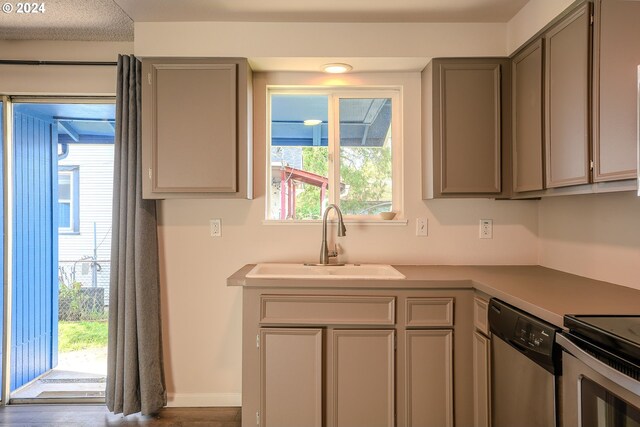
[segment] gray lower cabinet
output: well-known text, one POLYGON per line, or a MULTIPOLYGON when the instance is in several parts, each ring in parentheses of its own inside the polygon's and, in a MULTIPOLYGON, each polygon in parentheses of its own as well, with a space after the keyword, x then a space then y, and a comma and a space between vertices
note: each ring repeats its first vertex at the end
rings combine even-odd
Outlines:
POLYGON ((483 334, 476 331, 473 338, 473 352, 474 374, 473 382, 474 400, 474 427, 490 427, 490 363, 490 339, 483 334))
POLYGON ((640 2, 623 0, 596 0, 595 4, 594 37, 593 97, 594 101, 593 158, 594 162, 593 181, 598 182, 636 178, 637 165, 637 108, 638 66, 640 62, 640 2))
POLYGON ((395 420, 395 329, 384 330, 280 328, 260 328, 260 409, 257 422, 263 427, 310 426, 351 427, 355 426, 394 427, 395 420), (323 421, 323 404, 326 400, 328 419, 323 421), (323 332, 327 333, 327 347, 323 345, 323 332))
POLYGON ((544 189, 543 164, 543 122, 542 118, 543 72, 543 39, 538 39, 525 48, 512 59, 512 92, 513 102, 512 106, 513 134, 512 140, 513 148, 512 158, 513 162, 513 191, 517 193, 544 189))
POLYGON ((354 426, 391 427, 395 426, 395 352, 394 345, 395 330, 332 330, 331 347, 330 353, 327 403, 329 418, 327 425, 331 427, 350 427, 354 426))
POLYGON ((323 379, 323 329, 285 328, 261 328, 260 333, 260 373, 260 416, 257 423, 263 427, 297 427, 301 426, 322 427, 323 379))
POLYGON ((508 58, 449 58, 432 60, 422 73, 423 107, 423 147, 422 158, 423 180, 423 198, 458 197, 496 197, 509 193, 510 182, 503 184, 502 175, 505 166, 509 172, 510 125, 510 70, 508 58))
POLYGON ((143 197, 152 199, 196 197, 252 198, 251 161, 251 72, 246 59, 224 58, 183 59, 178 58, 149 58, 142 61, 142 137, 143 197))
POLYGON ((453 427, 453 380, 452 357, 453 331, 449 329, 443 330, 408 330, 405 337, 406 401, 406 422, 408 426, 437 427, 453 427))
POLYGON ((590 179, 590 80, 591 50, 590 39, 591 5, 586 3, 557 23, 544 34, 545 52, 545 152, 546 186, 550 188, 589 183, 590 179))
POLYGON ((468 290, 434 291, 378 289, 301 289, 289 288, 243 288, 243 372, 242 425, 269 427, 303 426, 318 427, 449 427, 470 425, 472 421, 471 361, 472 315, 471 295, 468 290), (463 309, 459 312, 454 312, 454 303, 463 309), (453 377, 456 365, 460 373, 459 377, 453 377), (459 355, 453 355, 454 342, 459 355))
POLYGON ((490 382, 491 374, 491 359, 490 354, 491 348, 490 341, 491 343, 488 321, 488 296, 484 295, 477 295, 474 299, 474 327, 472 352, 473 356, 473 418, 475 427, 487 427, 491 426, 491 386, 490 382))

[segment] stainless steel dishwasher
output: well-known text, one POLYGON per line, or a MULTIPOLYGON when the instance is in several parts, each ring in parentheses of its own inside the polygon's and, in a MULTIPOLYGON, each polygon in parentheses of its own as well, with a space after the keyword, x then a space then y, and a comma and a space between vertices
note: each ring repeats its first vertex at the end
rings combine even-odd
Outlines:
POLYGON ((492 427, 560 427, 558 402, 561 365, 561 352, 554 339, 558 328, 499 300, 491 299, 489 309, 489 323, 492 334, 491 399, 492 427))

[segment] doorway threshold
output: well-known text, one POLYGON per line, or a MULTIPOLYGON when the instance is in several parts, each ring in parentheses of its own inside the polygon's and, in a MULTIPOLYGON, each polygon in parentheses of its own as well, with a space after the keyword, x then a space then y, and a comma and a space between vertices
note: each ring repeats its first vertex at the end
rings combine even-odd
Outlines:
POLYGON ((13 403, 49 403, 53 402, 66 403, 82 403, 90 401, 93 403, 104 403, 105 397, 106 375, 83 372, 79 372, 55 368, 46 373, 12 393, 10 401, 13 403))

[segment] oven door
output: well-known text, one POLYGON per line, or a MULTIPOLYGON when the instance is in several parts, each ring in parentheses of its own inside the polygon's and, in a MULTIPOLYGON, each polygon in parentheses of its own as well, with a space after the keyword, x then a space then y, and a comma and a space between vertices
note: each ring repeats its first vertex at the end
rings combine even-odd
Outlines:
POLYGON ((558 335, 557 342, 563 347, 562 408, 562 422, 564 427, 640 427, 640 383, 605 364, 591 356, 564 337, 558 335))

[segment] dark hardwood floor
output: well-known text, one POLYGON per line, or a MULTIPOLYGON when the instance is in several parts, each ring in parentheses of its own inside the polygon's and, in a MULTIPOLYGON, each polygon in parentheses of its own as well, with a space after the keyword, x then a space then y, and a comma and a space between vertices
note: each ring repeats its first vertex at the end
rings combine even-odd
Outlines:
POLYGON ((241 427, 241 411, 239 407, 217 408, 165 408, 157 416, 147 417, 132 415, 127 417, 111 414, 104 405, 11 405, 4 407, 0 407, 0 426, 35 427, 100 427, 107 426, 184 427, 241 427))

